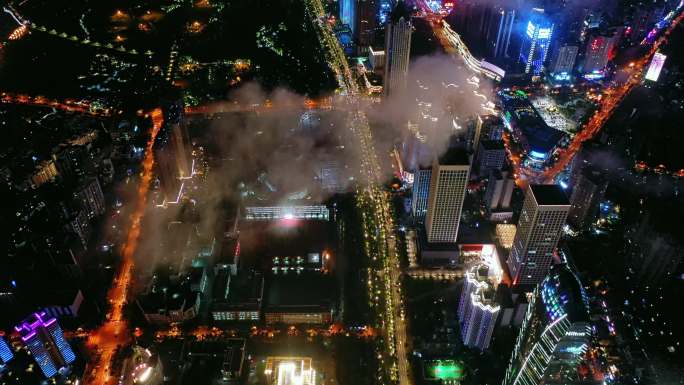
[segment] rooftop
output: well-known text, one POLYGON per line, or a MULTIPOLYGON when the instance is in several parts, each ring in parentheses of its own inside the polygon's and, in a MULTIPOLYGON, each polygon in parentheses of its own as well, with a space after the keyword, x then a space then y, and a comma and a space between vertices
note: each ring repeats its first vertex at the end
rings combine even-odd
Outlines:
POLYGON ((439 160, 439 165, 469 165, 470 163, 468 157, 466 153, 463 149, 457 148, 449 148, 446 153, 441 156, 439 160))
POLYGON ((266 306, 271 308, 278 307, 325 306, 329 306, 334 297, 336 297, 336 291, 334 285, 334 277, 323 275, 302 273, 301 275, 296 275, 292 274, 285 276, 283 275, 270 278, 268 284, 268 293, 266 296, 266 306))
POLYGON ((480 142, 481 146, 486 150, 503 150, 505 149, 503 140, 484 140, 480 142))
POLYGON ((570 205, 568 198, 560 186, 556 185, 530 185, 530 188, 535 198, 536 202, 540 205, 570 205))

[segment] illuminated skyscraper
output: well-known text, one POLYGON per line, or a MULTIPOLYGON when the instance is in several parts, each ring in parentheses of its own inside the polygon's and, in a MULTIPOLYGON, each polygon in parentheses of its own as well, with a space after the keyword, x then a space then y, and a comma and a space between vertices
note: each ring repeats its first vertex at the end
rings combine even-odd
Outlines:
POLYGON ((563 45, 556 50, 552 60, 550 71, 557 80, 565 80, 570 79, 578 52, 578 47, 575 45, 563 45))
POLYGON ((13 354, 11 349, 5 340, 0 335, 0 372, 4 368, 7 363, 13 358, 13 354))
POLYGON ((611 35, 598 35, 590 38, 586 48, 584 64, 582 70, 586 77, 597 78, 603 77, 605 68, 608 63, 612 51, 618 40, 617 36, 611 35))
POLYGON ((554 24, 547 19, 543 9, 533 8, 531 16, 523 33, 521 50, 519 58, 520 62, 524 64, 524 72, 529 74, 538 75, 542 72, 543 66, 546 59, 551 40, 553 34, 554 24))
POLYGON ((460 300, 458 312, 461 328, 461 334, 464 345, 477 348, 483 350, 488 348, 495 325, 501 308, 494 300, 496 287, 498 284, 497 279, 490 277, 490 267, 485 264, 479 264, 472 267, 466 274, 460 300))
POLYGON ((566 264, 552 266, 548 275, 534 291, 527 309, 502 385, 526 385, 550 383, 575 383, 568 380, 576 376, 578 366, 589 346, 591 331, 588 309, 588 300, 582 284, 566 264))
POLYGON ((417 218, 424 219, 427 209, 427 205, 429 193, 432 170, 431 168, 419 168, 414 174, 414 178, 412 200, 412 215, 417 218))
POLYGON ((386 28, 385 45, 386 58, 384 78, 384 91, 386 95, 405 89, 407 84, 407 80, 412 31, 411 16, 403 1, 399 1, 390 15, 386 28))
POLYGON ((526 194, 518 224, 518 228, 507 263, 514 285, 536 285, 545 277, 552 262, 553 255, 565 223, 570 206, 568 199, 560 187, 556 185, 529 185, 526 194))
POLYGON ((56 374, 58 370, 66 366, 75 360, 75 354, 66 340, 60 327, 55 318, 49 316, 44 312, 33 314, 14 328, 20 335, 24 343, 28 348, 37 363, 46 377, 50 378, 56 374))
POLYGON ((493 59, 497 59, 509 57, 509 49, 513 27, 515 23, 516 15, 516 10, 499 6, 495 6, 489 11, 492 13, 491 20, 487 33, 487 42, 488 50, 487 55, 493 59))
POLYGON ((455 243, 457 238, 461 213, 470 171, 470 167, 468 159, 464 152, 451 148, 442 158, 433 162, 426 217, 426 225, 427 241, 431 243, 455 243))

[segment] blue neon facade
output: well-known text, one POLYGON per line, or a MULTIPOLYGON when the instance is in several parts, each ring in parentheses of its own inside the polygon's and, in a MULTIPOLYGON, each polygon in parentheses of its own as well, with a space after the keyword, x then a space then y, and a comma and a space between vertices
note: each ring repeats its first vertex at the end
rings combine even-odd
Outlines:
POLYGON ((352 32, 352 35, 355 31, 355 25, 356 17, 355 12, 356 4, 356 0, 340 0, 339 6, 340 10, 340 19, 342 24, 347 25, 352 32))
POLYGON ((33 357, 43 373, 45 377, 49 378, 57 374, 57 368, 55 363, 51 356, 46 349, 43 343, 37 333, 34 332, 28 335, 24 342, 33 357))
POLYGON ((538 75, 542 72, 544 63, 546 59, 553 34, 554 25, 546 16, 543 9, 536 8, 532 10, 532 14, 523 32, 522 43, 519 60, 525 67, 525 73, 530 73, 534 75, 538 75))
POLYGON ((76 358, 74 353, 71 347, 67 342, 64 336, 63 332, 61 328, 54 318, 50 322, 46 323, 46 328, 52 339, 55 345, 58 349, 65 363, 68 364, 72 363, 76 358))
POLYGON ((0 370, 1 370, 3 366, 13 358, 13 354, 12 351, 6 341, 1 337, 0 338, 0 370))
POLYGON ((15 331, 19 333, 23 342, 28 349, 43 373, 48 378, 55 376, 59 370, 74 362, 76 357, 72 349, 64 337, 63 332, 56 319, 47 315, 45 311, 33 314, 15 327, 15 331))

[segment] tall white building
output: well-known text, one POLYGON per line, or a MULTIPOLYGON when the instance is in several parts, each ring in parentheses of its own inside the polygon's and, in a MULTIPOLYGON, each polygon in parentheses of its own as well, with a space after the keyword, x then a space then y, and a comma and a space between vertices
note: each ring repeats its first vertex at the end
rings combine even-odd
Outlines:
POLYGON ((456 242, 460 220, 470 169, 468 158, 464 152, 451 149, 439 160, 433 162, 428 201, 428 205, 426 217, 426 224, 427 242, 432 243, 452 243, 456 242))
POLYGON ((578 52, 578 46, 574 45, 564 45, 559 47, 555 54, 551 65, 550 72, 555 75, 568 75, 572 73, 578 52))
POLYGON ((554 252, 561 235, 562 229, 565 224, 570 206, 569 200, 561 188, 556 185, 530 185, 527 190, 519 220, 518 227, 507 262, 513 283, 513 285, 535 285, 541 282, 547 274, 552 262, 554 252))
POLYGON ((409 58, 411 42, 412 27, 410 14, 401 0, 391 14, 386 27, 385 42, 385 46, 386 58, 384 76, 384 91, 386 95, 406 88, 409 62, 409 58))
POLYGON ((490 267, 483 263, 474 266, 466 272, 458 310, 461 329, 461 334, 464 345, 484 350, 488 348, 490 343, 492 334, 501 308, 495 301, 496 286, 500 283, 490 275, 490 267))

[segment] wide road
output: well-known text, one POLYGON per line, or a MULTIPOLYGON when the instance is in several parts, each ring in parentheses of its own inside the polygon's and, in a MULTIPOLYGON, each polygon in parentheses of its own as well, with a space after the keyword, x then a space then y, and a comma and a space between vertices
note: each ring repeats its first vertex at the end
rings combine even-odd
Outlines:
POLYGON ((335 72, 343 101, 350 108, 349 127, 357 140, 361 155, 360 160, 360 173, 363 184, 357 198, 363 217, 368 218, 366 224, 372 226, 373 255, 368 255, 373 259, 379 258, 381 267, 374 272, 380 277, 384 291, 384 304, 381 316, 384 326, 384 335, 389 357, 384 363, 384 369, 389 378, 401 385, 411 385, 410 368, 407 356, 408 339, 402 301, 401 272, 394 233, 395 229, 388 192, 383 189, 383 176, 374 145, 371 131, 364 109, 364 100, 359 94, 358 87, 353 77, 345 55, 332 30, 325 20, 325 13, 321 0, 304 0, 307 12, 315 26, 329 66, 335 72))
POLYGON ((154 160, 153 144, 156 137, 163 124, 163 117, 162 110, 158 108, 149 113, 152 120, 151 134, 146 146, 142 170, 133 213, 130 219, 130 227, 127 234, 127 238, 122 250, 122 260, 118 273, 108 294, 110 309, 103 324, 100 328, 90 333, 87 343, 88 348, 94 352, 92 360, 88 363, 84 380, 86 384, 97 385, 108 385, 118 383, 118 376, 112 372, 113 359, 118 346, 128 344, 130 337, 130 333, 127 320, 123 316, 123 306, 126 304, 132 278, 133 258, 137 249, 141 228, 142 219, 147 207, 147 198, 153 174, 154 160))

